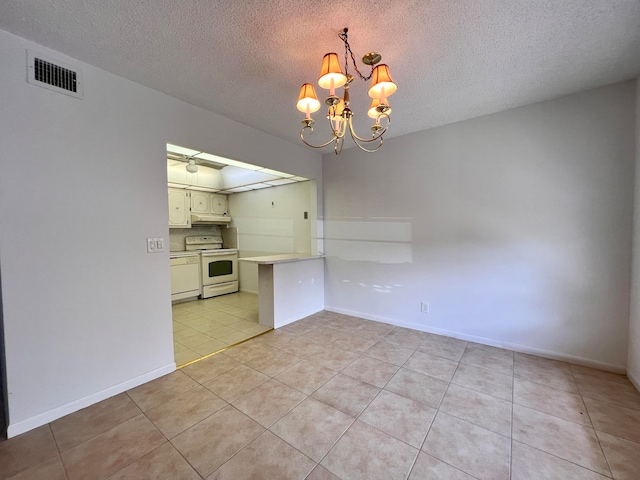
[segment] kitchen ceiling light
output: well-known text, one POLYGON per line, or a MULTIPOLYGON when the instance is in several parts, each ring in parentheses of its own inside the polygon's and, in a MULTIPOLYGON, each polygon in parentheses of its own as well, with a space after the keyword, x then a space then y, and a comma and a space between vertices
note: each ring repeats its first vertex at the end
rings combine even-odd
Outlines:
POLYGON ((383 142, 383 136, 389 127, 391 110, 387 98, 397 91, 397 85, 393 82, 387 64, 376 65, 381 61, 381 55, 375 52, 371 52, 365 55, 362 60, 364 64, 372 67, 371 73, 367 77, 363 76, 356 65, 355 58, 348 41, 348 28, 344 28, 338 36, 343 41, 345 49, 344 73, 342 70, 336 53, 329 53, 324 56, 318 82, 319 87, 329 90, 329 95, 325 100, 328 110, 326 117, 329 121, 332 138, 324 144, 316 145, 309 143, 304 136, 307 130, 312 134, 314 121, 310 115, 321 108, 313 86, 307 82, 302 86, 296 106, 305 116, 300 134, 301 140, 308 146, 314 148, 323 148, 333 143, 336 156, 341 153, 347 128, 353 140, 358 147, 367 152, 375 152, 380 148, 383 142), (356 73, 364 81, 372 80, 368 93, 373 100, 368 112, 368 116, 374 118, 371 138, 367 139, 359 137, 354 131, 352 123, 353 112, 350 107, 349 92, 349 86, 355 77, 348 72, 349 61, 349 55, 356 73), (335 89, 344 87, 344 92, 342 98, 336 96, 335 89), (374 144, 373 148, 365 148, 370 144, 374 144))
POLYGON ((191 158, 190 158, 186 167, 187 172, 192 173, 197 173, 198 171, 198 167, 195 162, 195 159, 191 158))

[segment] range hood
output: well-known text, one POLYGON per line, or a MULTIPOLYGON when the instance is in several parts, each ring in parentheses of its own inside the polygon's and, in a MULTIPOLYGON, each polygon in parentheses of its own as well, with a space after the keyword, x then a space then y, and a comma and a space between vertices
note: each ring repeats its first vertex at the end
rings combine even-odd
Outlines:
POLYGON ((214 225, 229 224, 231 221, 231 217, 224 215, 217 215, 197 214, 191 213, 191 225, 214 225))

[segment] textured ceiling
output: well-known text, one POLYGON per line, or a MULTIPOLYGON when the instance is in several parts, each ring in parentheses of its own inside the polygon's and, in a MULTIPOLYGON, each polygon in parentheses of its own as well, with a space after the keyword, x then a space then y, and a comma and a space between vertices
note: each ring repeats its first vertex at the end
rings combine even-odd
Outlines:
MULTIPOLYGON (((294 108, 301 83, 316 82, 323 54, 334 50, 342 57, 344 48, 337 35, 344 26, 349 27, 349 39, 357 59, 369 51, 379 51, 400 88, 390 99, 394 119, 387 137, 409 133, 636 77, 640 74, 640 0, 422 0, 418 1, 336 0, 293 1, 289 0, 20 0, 5 0, 0 3, 0 28, 183 100, 298 144, 302 115, 294 108)), ((351 89, 356 128, 365 136, 369 130, 367 84, 357 79, 351 89)), ((320 121, 316 125, 317 142, 328 133, 320 121)), ((316 87, 319 96, 326 92, 316 87)))

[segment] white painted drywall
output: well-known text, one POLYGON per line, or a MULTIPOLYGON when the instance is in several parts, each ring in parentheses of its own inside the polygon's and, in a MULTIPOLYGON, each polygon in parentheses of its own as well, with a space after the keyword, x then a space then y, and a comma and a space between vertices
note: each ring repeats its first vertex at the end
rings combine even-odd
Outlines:
MULTIPOLYGON (((492 115, 388 140, 377 154, 369 155, 352 148, 338 156, 324 155, 324 244, 326 256, 325 295, 326 308, 417 328, 623 371, 627 360, 633 198, 635 82, 630 81, 492 115), (429 314, 420 313, 420 302, 429 302, 429 314)), ((403 112, 395 112, 401 122, 403 112)))
POLYGON ((166 142, 321 180, 321 155, 247 127, 34 44, 0 30, 0 133, 0 253, 10 435, 15 435, 176 368, 173 363, 168 252, 147 255, 145 237, 170 237, 167 224, 166 142), (84 99, 79 100, 26 83, 26 49, 33 49, 84 71, 84 99))
MULTIPOLYGON (((316 208, 311 208, 317 193, 312 181, 306 181, 246 192, 237 193, 229 195, 229 211, 232 218, 231 226, 239 228, 239 257, 252 257, 285 253, 312 253, 312 227, 317 223, 316 208), (304 212, 308 212, 308 218, 304 219, 304 212)), ((240 262, 239 267, 240 289, 247 292, 258 293, 258 269, 256 264, 240 262)))
POLYGON ((627 367, 627 375, 639 390, 640 388, 640 77, 636 81, 636 108, 635 139, 636 143, 635 160, 635 180, 633 254, 632 284, 631 299, 631 311, 629 329, 628 362, 627 367))

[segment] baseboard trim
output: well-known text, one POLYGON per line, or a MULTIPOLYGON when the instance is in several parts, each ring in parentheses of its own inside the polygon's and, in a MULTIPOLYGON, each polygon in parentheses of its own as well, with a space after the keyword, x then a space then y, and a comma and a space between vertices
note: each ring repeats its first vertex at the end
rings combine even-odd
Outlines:
POLYGON ((638 391, 640 391, 640 379, 636 377, 635 376, 634 374, 629 371, 627 371, 626 375, 638 391))
POLYGON ((251 290, 247 289, 240 288, 240 290, 239 291, 243 293, 247 293, 251 294, 258 295, 258 292, 256 291, 251 290))
POLYGON ((417 330, 451 337, 482 344, 512 350, 521 353, 530 354, 583 366, 622 374, 626 374, 626 366, 611 364, 573 355, 555 352, 524 345, 498 341, 493 339, 443 329, 435 328, 423 325, 375 315, 325 305, 325 310, 366 319, 417 330))
POLYGON ((7 427, 7 438, 11 438, 46 424, 64 416, 131 389, 172 372, 176 370, 176 364, 172 363, 108 388, 37 415, 31 417, 25 420, 12 424, 7 427))

